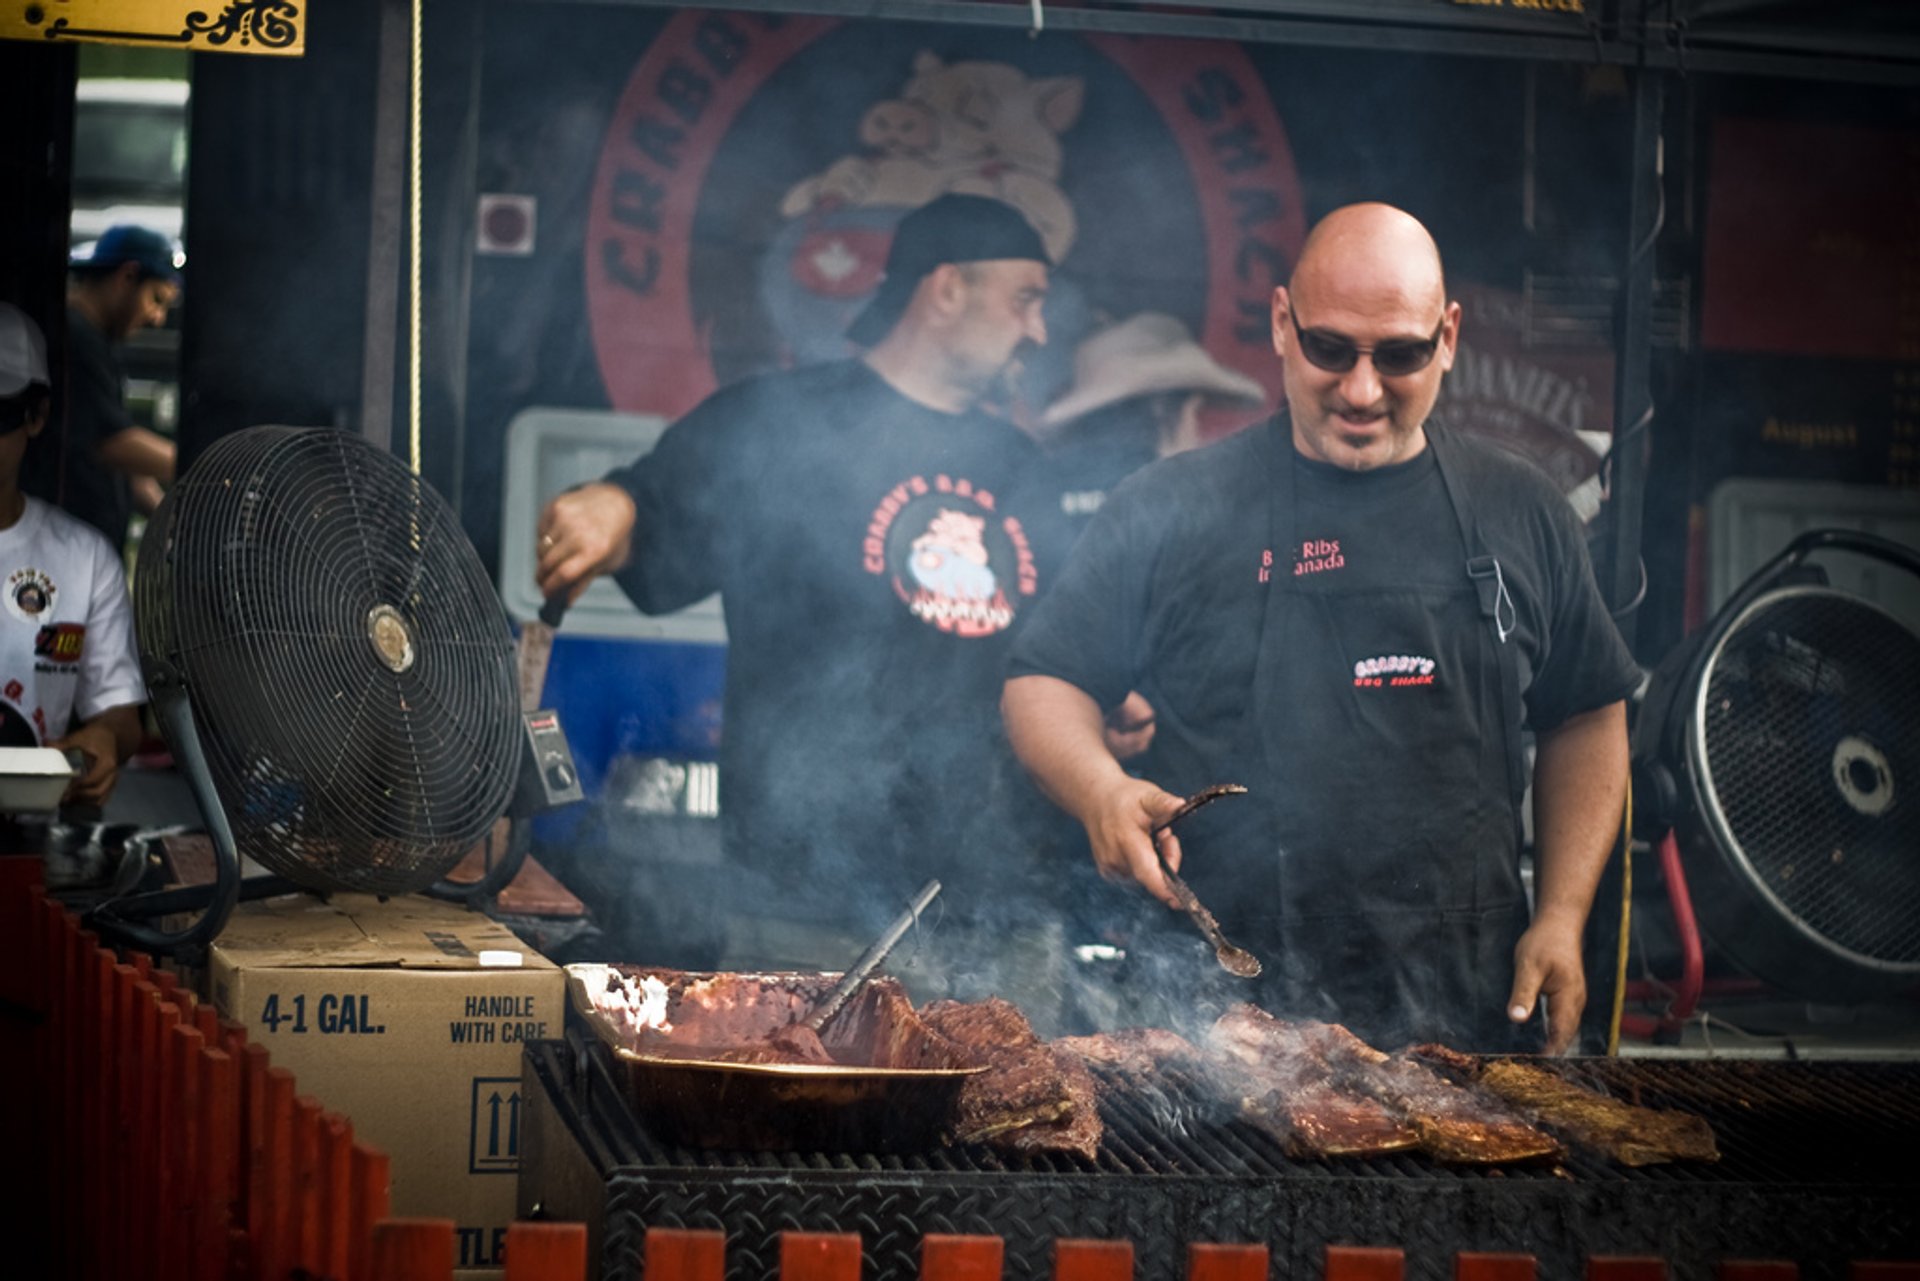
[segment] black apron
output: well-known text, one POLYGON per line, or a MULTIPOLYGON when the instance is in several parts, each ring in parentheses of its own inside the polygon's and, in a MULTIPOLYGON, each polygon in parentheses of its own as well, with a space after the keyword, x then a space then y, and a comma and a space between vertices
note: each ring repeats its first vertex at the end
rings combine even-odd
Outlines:
POLYGON ((1499 566, 1480 541, 1452 446, 1441 431, 1427 437, 1452 514, 1461 561, 1457 583, 1315 592, 1298 586, 1279 550, 1299 547, 1293 447, 1283 422, 1270 451, 1269 541, 1279 563, 1264 604, 1245 742, 1268 812, 1268 846, 1247 854, 1278 864, 1272 909, 1244 891, 1231 914, 1237 926, 1266 945, 1270 979, 1260 994, 1276 1012, 1341 1022, 1385 1049, 1421 1039, 1489 1052, 1517 1047, 1506 1014, 1515 942, 1528 920, 1518 861, 1521 789, 1519 661, 1512 605, 1499 566), (1381 670, 1356 670, 1360 660, 1388 658, 1381 670))

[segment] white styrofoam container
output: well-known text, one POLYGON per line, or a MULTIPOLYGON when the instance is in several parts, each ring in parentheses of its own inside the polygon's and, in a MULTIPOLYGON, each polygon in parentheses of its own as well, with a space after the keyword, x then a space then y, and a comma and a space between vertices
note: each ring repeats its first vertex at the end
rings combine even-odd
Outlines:
POLYGON ((53 748, 0 747, 0 813, 49 812, 55 810, 76 772, 61 751, 53 748))

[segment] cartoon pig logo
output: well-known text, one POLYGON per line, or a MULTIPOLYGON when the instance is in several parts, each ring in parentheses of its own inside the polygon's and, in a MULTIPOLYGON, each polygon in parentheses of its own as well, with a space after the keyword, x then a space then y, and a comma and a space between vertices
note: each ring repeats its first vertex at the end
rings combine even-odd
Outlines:
POLYGON ((949 192, 992 196, 1019 208, 1038 231, 1055 263, 1063 260, 1078 233, 1074 212, 1059 183, 1064 151, 1060 136, 1078 119, 1084 103, 1084 82, 1078 77, 1033 78, 1003 62, 965 61, 948 65, 937 55, 924 51, 915 58, 912 75, 896 98, 878 102, 863 116, 858 133, 861 149, 794 185, 782 200, 781 213, 789 218, 845 206, 915 208, 949 192))
POLYGON ((907 566, 917 588, 908 599, 914 615, 938 627, 964 635, 984 635, 1004 629, 1012 621, 1012 612, 991 566, 983 537, 985 518, 943 507, 911 544, 907 566))

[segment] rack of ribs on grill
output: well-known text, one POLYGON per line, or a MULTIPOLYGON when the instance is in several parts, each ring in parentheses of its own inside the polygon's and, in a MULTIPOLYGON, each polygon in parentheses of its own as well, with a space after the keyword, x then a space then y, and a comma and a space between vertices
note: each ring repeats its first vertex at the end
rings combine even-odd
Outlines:
MULTIPOLYGON (((1413 1059, 1381 1053, 1341 1026, 1310 1021, 1285 1022, 1247 1004, 1223 1013, 1210 1035, 1210 1043, 1244 1064, 1264 1064, 1256 1070, 1279 1083, 1277 1102, 1299 1143, 1315 1144, 1324 1131, 1339 1153, 1355 1150, 1344 1143, 1395 1142, 1395 1133, 1367 1103, 1378 1104, 1388 1122, 1412 1133, 1414 1145, 1439 1161, 1455 1164, 1489 1164, 1551 1159, 1563 1153, 1559 1143, 1495 1097, 1452 1084, 1413 1059), (1288 1091, 1289 1076, 1300 1085, 1288 1091)), ((1242 1113, 1251 1119, 1260 1107, 1243 1104, 1242 1113)))
POLYGON ((1041 1041, 1018 1008, 998 997, 979 1002, 936 1001, 920 1011, 920 1019, 935 1033, 957 1046, 961 1054, 989 1069, 966 1080, 954 1106, 952 1137, 958 1143, 988 1143, 1022 1152, 1055 1151, 1076 1153, 1093 1160, 1103 1132, 1093 1079, 1084 1062, 1041 1041))
POLYGON ((1628 1166, 1643 1166, 1681 1160, 1716 1162, 1720 1156, 1712 1129, 1704 1119, 1687 1113, 1634 1105, 1581 1085, 1536 1065, 1508 1059, 1485 1059, 1436 1045, 1421 1045, 1409 1051, 1416 1057, 1445 1067, 1540 1121, 1543 1125, 1628 1166))
POLYGON ((1343 1088, 1334 1081, 1332 1066, 1314 1046, 1300 1025, 1283 1022, 1248 1004, 1231 1007, 1213 1026, 1208 1036, 1215 1087, 1236 1103, 1241 1118, 1279 1139, 1292 1155, 1325 1157, 1380 1155, 1419 1147, 1419 1134, 1378 1101, 1343 1088))
POLYGON ((1104 1098, 1111 1090, 1123 1093, 1130 1107, 1152 1118, 1161 1129, 1173 1134, 1189 1134, 1196 1125, 1218 1120, 1220 1111, 1215 1069, 1205 1051, 1177 1033, 1159 1028, 1133 1027, 1099 1033, 1058 1038, 1049 1043, 1054 1049, 1076 1057, 1093 1069, 1104 1098))

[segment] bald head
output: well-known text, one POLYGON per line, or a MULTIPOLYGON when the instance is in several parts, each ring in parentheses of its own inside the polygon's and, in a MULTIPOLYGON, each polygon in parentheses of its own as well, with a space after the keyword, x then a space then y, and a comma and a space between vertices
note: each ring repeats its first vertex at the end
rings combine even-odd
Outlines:
POLYGON ((1436 312, 1447 297, 1439 249, 1428 230, 1408 213, 1383 203, 1363 203, 1340 207, 1320 220, 1310 232, 1290 280, 1290 291, 1304 308, 1323 294, 1343 305, 1384 307, 1405 303, 1436 312))
POLYGON ((1425 422, 1437 400, 1443 375, 1452 367, 1460 325, 1460 307, 1448 301, 1438 247, 1426 229, 1407 213, 1382 203, 1345 205, 1322 219, 1310 233, 1289 284, 1274 291, 1272 322, 1274 348, 1280 354, 1295 447, 1305 457, 1361 471, 1410 459, 1426 448, 1425 422))

